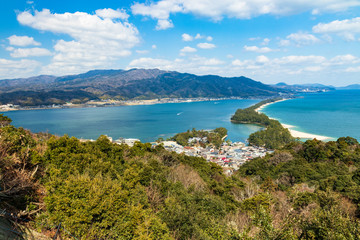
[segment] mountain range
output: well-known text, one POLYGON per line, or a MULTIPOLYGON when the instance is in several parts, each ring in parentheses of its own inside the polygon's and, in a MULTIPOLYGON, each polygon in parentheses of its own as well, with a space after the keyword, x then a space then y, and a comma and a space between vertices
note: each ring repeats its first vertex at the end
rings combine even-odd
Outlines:
POLYGON ((290 93, 289 89, 282 89, 259 82, 242 76, 229 78, 212 75, 200 76, 192 74, 175 72, 176 71, 164 71, 157 69, 132 69, 128 70, 93 70, 82 74, 63 76, 59 77, 44 75, 29 78, 0 80, 0 104, 14 104, 24 106, 63 104, 67 102, 78 103, 83 103, 90 100, 109 99, 125 100, 134 99, 177 98, 186 98, 209 97, 217 98, 228 97, 257 98, 266 98, 290 93))
POLYGON ((281 82, 271 86, 285 90, 288 90, 294 92, 310 92, 327 91, 331 91, 336 89, 336 88, 332 86, 315 83, 301 84, 288 85, 288 84, 281 82))

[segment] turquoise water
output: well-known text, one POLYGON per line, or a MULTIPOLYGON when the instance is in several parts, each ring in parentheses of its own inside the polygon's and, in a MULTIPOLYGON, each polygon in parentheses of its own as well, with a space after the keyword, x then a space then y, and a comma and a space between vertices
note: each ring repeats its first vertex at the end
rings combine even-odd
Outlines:
POLYGON ((193 128, 200 129, 213 129, 219 127, 224 127, 228 129, 229 140, 236 141, 245 141, 251 133, 257 131, 260 127, 252 125, 231 124, 230 118, 238 108, 246 108, 260 100, 223 100, 221 101, 210 101, 186 103, 174 103, 153 105, 88 108, 56 109, 36 110, 7 112, 4 114, 13 119, 13 125, 19 127, 21 126, 34 132, 47 132, 58 135, 62 135, 66 134, 80 138, 91 139, 97 139, 100 135, 105 134, 116 139, 120 137, 129 138, 137 138, 144 142, 154 141, 160 137, 167 138, 176 134, 193 128))
POLYGON ((350 136, 360 140, 360 90, 339 90, 330 92, 320 93, 302 94, 300 98, 279 102, 265 107, 262 111, 270 117, 276 118, 282 123, 295 126, 294 130, 331 137, 335 139, 345 136, 350 136))

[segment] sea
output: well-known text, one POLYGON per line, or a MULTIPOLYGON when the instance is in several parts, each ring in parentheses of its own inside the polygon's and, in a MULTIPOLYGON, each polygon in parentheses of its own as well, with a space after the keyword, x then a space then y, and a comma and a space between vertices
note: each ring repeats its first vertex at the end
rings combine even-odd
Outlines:
MULTIPOLYGON (((85 139, 96 139, 101 135, 108 135, 114 139, 121 138, 136 138, 144 142, 150 142, 161 138, 166 139, 180 132, 184 132, 193 128, 209 130, 219 127, 224 127, 228 129, 228 139, 232 141, 239 141, 244 142, 252 132, 258 131, 261 127, 256 125, 234 124, 230 122, 230 118, 238 108, 246 108, 261 101, 257 100, 245 99, 241 100, 232 100, 210 101, 130 106, 56 109, 29 110, 8 112, 3 113, 12 119, 14 126, 28 129, 34 132, 47 132, 61 136, 65 134, 85 139)), ((328 92, 300 94, 297 98, 275 103, 265 107, 262 111, 270 117, 278 119, 282 123, 294 126, 293 130, 330 137, 334 140, 343 136, 350 136, 360 140, 360 90, 337 90, 328 92)))
POLYGON ((47 132, 61 136, 65 134, 79 138, 86 139, 96 139, 101 135, 111 136, 114 140, 120 138, 135 138, 139 139, 143 142, 151 142, 161 138, 166 139, 178 133, 193 129, 201 130, 199 129, 209 130, 224 126, 228 131, 228 139, 234 142, 238 141, 245 142, 250 134, 259 130, 260 126, 252 125, 232 124, 229 120, 238 108, 246 108, 260 101, 261 100, 239 99, 232 100, 210 101, 194 102, 172 103, 149 105, 102 107, 29 110, 6 112, 3 113, 13 120, 12 124, 17 127, 22 127, 33 132, 47 132))
POLYGON ((344 137, 349 136, 360 140, 360 90, 337 90, 335 91, 317 93, 307 93, 299 95, 297 98, 279 102, 264 107, 261 111, 270 117, 277 119, 282 123, 294 126, 292 129, 303 132, 330 137, 330 140, 335 140, 340 137, 344 137))

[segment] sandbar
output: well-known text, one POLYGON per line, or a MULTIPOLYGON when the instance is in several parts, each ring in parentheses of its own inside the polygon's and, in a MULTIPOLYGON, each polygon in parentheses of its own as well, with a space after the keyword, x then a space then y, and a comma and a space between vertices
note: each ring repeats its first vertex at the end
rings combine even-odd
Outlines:
MULTIPOLYGON (((283 127, 288 129, 293 137, 303 139, 314 139, 326 141, 333 140, 333 138, 325 136, 308 133, 295 130, 293 128, 297 127, 292 125, 282 123, 280 122, 283 127)), ((283 99, 281 100, 276 101, 269 103, 267 103, 263 105, 256 109, 254 110, 257 112, 261 112, 266 106, 279 102, 289 100, 287 99, 283 99)), ((280 121, 279 120, 274 118, 269 118, 272 119, 276 120, 280 121)))

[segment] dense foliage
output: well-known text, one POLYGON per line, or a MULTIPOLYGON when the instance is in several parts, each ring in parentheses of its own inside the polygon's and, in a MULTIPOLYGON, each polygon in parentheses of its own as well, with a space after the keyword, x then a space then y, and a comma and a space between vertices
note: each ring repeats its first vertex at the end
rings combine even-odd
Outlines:
POLYGON ((189 129, 187 132, 179 133, 169 139, 175 141, 179 144, 183 146, 190 146, 199 145, 203 147, 209 146, 213 146, 217 148, 219 148, 224 141, 224 140, 227 135, 227 129, 222 127, 211 130, 213 131, 201 130, 192 129, 191 132, 189 129), (194 138, 198 138, 198 140, 192 141, 188 141, 194 138))
POLYGON ((9 117, 5 116, 2 114, 0 114, 0 127, 3 127, 9 125, 12 121, 9 117))
POLYGON ((136 143, 133 147, 111 143, 106 136, 102 136, 94 142, 83 142, 73 137, 57 137, 46 134, 33 134, 23 129, 8 125, 0 128, 0 207, 13 214, 7 218, 16 217, 18 224, 25 220, 26 225, 54 237, 56 227, 60 222, 63 227, 60 232, 64 238, 91 239, 358 239, 360 235, 360 228, 358 217, 360 198, 360 146, 356 140, 349 137, 326 143, 314 140, 303 143, 292 143, 270 155, 250 161, 240 168, 239 172, 229 177, 223 174, 222 168, 201 158, 170 153, 160 146, 154 148, 149 144, 136 143))
POLYGON ((71 102, 75 104, 84 103, 92 99, 98 99, 94 94, 84 91, 80 90, 68 91, 62 91, 58 90, 54 91, 25 91, 21 90, 19 91, 15 91, 3 93, 0 94, 0 104, 7 104, 9 103, 22 106, 32 106, 51 105, 56 104, 54 105, 64 104, 67 102, 71 102))
POLYGON ((282 147, 291 142, 296 141, 291 135, 288 129, 284 128, 279 121, 270 118, 264 114, 256 111, 256 109, 262 106, 262 105, 280 100, 281 99, 269 99, 260 102, 248 108, 244 109, 238 109, 235 113, 231 118, 232 123, 249 124, 257 124, 265 127, 266 128, 254 133, 249 136, 248 140, 250 144, 258 146, 262 146, 271 149, 277 149, 282 147))

